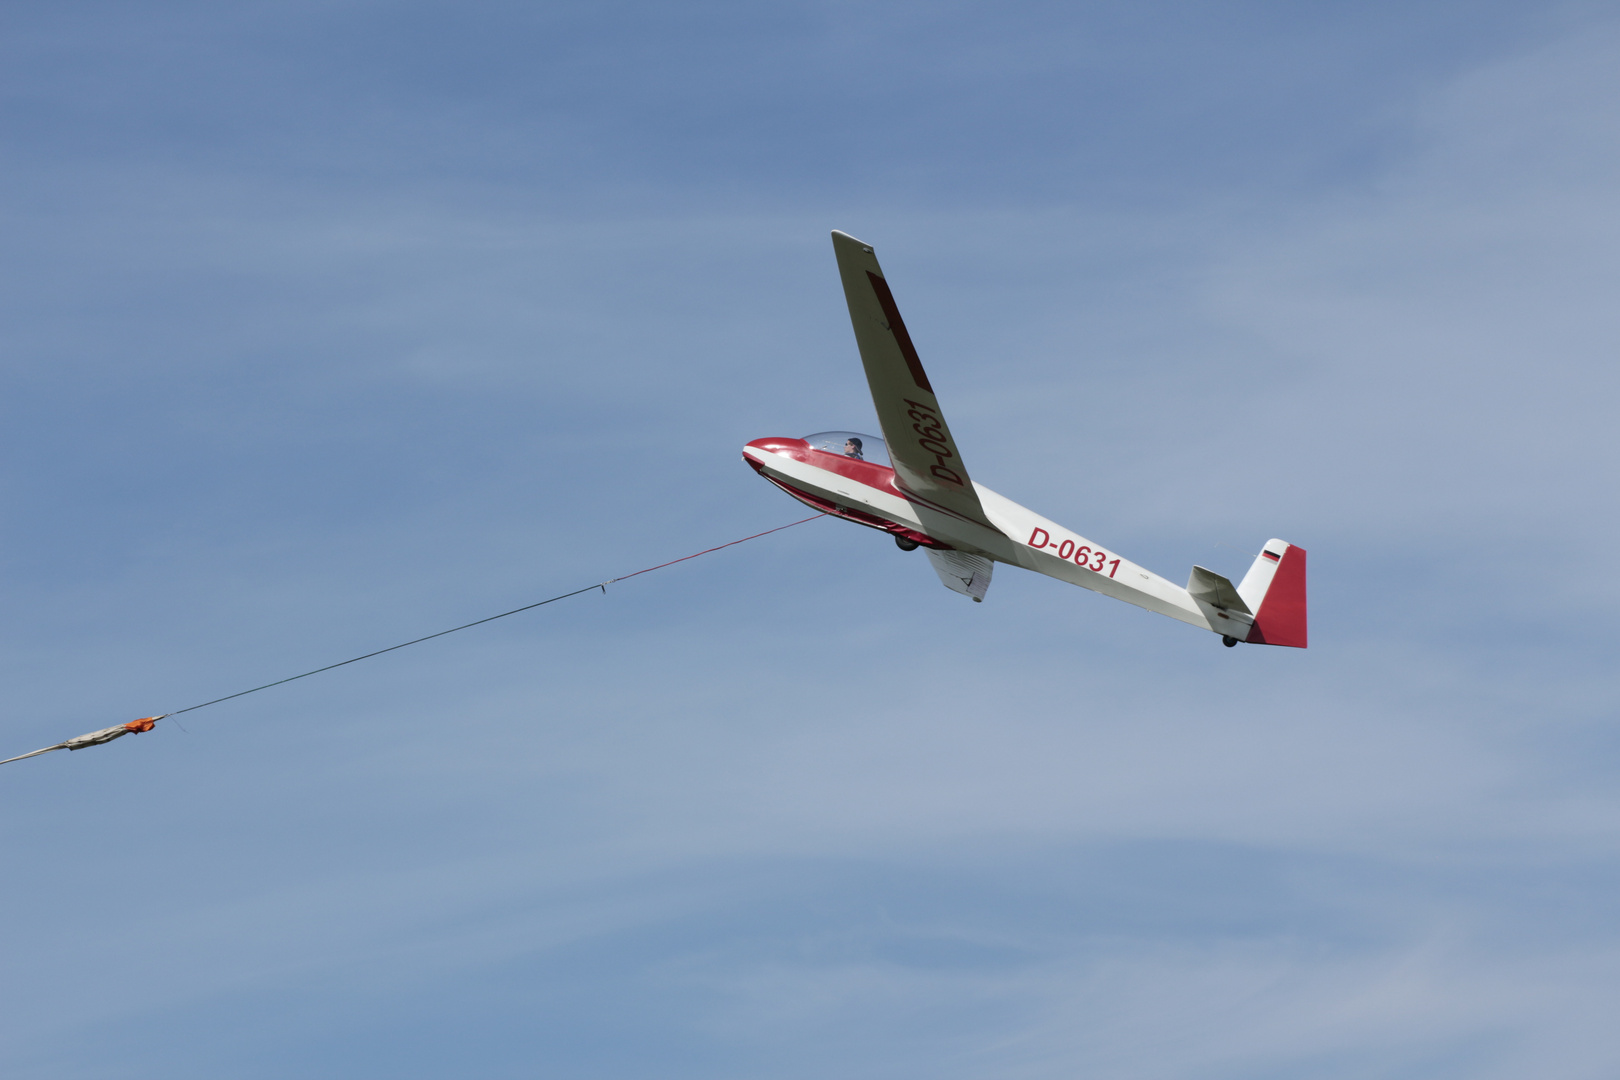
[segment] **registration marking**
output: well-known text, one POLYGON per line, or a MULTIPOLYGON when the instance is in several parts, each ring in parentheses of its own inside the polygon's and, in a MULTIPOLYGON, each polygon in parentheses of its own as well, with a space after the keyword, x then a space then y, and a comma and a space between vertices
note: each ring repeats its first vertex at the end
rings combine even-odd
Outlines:
POLYGON ((929 471, 936 478, 961 486, 965 486, 962 478, 958 472, 945 463, 954 457, 948 432, 936 408, 910 399, 902 399, 910 408, 906 415, 914 421, 912 427, 917 436, 916 442, 926 455, 934 457, 935 463, 929 471))
POLYGON ((1096 573, 1101 573, 1106 569, 1108 577, 1114 578, 1122 561, 1120 557, 1112 557, 1105 550, 1067 538, 1055 542, 1047 530, 1035 527, 1027 542, 1028 546, 1043 550, 1054 549, 1059 558, 1096 573))

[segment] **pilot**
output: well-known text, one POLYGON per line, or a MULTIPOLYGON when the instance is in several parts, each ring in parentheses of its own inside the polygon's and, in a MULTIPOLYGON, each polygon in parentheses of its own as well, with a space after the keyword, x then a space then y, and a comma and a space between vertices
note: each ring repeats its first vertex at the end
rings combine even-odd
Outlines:
POLYGON ((844 452, 845 456, 860 460, 864 460, 862 449, 863 449, 863 444, 861 439, 857 437, 851 437, 846 441, 844 452))

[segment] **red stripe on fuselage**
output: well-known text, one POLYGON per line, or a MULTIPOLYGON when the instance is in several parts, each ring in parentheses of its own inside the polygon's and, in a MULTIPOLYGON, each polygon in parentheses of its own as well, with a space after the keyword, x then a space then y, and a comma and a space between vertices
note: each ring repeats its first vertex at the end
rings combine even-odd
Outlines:
POLYGON ((896 491, 904 498, 911 503, 925 507, 937 513, 951 517, 964 522, 982 527, 985 523, 922 497, 908 490, 899 484, 896 478, 895 485, 896 491))
MULTIPOLYGON (((881 493, 911 499, 897 486, 893 469, 870 462, 814 449, 802 439, 766 438, 750 442, 747 446, 819 468, 881 493)), ((950 546, 914 529, 868 512, 840 505, 822 496, 803 491, 779 477, 766 473, 764 464, 745 454, 743 459, 766 479, 803 503, 833 516, 911 540, 921 545, 949 551, 950 546)))
POLYGON ((828 471, 884 493, 898 495, 902 494, 896 482, 895 473, 892 468, 852 457, 811 448, 807 446, 801 453, 791 454, 796 460, 828 471))
POLYGON ((907 539, 922 546, 944 550, 952 550, 949 546, 917 531, 868 513, 841 506, 826 499, 800 490, 780 479, 762 473, 766 479, 806 505, 832 516, 907 539))

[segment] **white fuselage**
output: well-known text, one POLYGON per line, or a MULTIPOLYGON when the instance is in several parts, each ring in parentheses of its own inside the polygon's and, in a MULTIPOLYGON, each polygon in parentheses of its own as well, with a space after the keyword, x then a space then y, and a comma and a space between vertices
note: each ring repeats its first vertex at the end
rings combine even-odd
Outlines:
POLYGON ((1076 584, 1221 635, 1245 639, 1251 621, 1238 613, 1221 611, 1194 598, 1182 587, 970 480, 991 527, 909 494, 899 487, 892 469, 814 449, 800 439, 768 438, 753 441, 744 448, 744 459, 765 477, 816 508, 901 536, 911 535, 935 547, 945 547, 982 556, 1076 584))

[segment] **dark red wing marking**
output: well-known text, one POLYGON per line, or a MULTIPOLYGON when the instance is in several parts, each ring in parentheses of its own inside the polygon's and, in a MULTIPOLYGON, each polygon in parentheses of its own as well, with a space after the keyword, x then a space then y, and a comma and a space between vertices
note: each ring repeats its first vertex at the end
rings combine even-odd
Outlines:
POLYGON ((916 385, 929 393, 934 393, 885 279, 867 270, 867 275, 873 287, 895 339, 901 350, 916 385))

